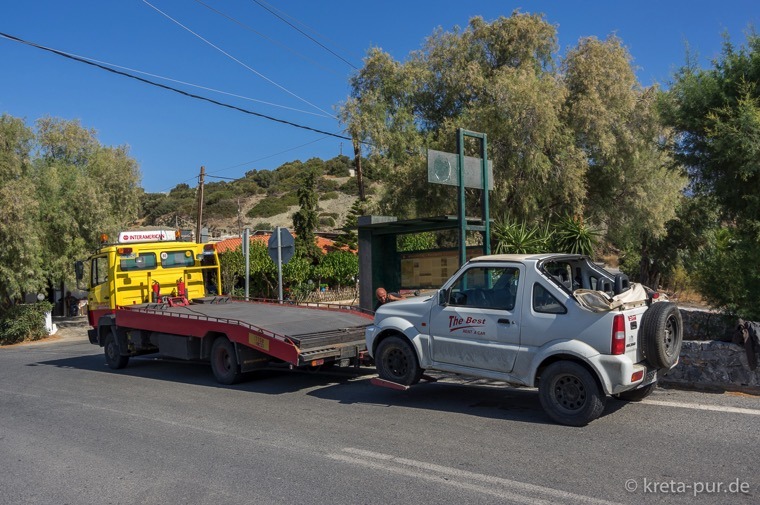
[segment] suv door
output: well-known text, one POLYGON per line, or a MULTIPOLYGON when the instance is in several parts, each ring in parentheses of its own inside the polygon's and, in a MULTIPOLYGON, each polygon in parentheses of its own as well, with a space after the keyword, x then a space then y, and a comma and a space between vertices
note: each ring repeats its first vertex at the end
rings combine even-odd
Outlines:
POLYGON ((432 309, 430 323, 431 345, 431 357, 434 362, 468 367, 505 373, 512 371, 520 344, 520 317, 523 286, 519 279, 524 278, 524 265, 515 263, 494 265, 473 265, 461 273, 442 294, 443 299, 432 309))

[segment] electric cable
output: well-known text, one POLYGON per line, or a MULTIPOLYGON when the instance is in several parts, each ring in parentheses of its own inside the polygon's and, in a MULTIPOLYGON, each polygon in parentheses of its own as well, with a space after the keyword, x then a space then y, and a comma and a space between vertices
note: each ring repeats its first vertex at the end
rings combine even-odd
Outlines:
POLYGON ((341 77, 339 73, 302 54, 279 41, 266 35, 256 30, 250 26, 235 18, 207 4, 200 0, 194 0, 199 4, 221 16, 237 24, 244 29, 249 31, 274 44, 288 51, 309 63, 336 76, 341 77))
POLYGON ((255 3, 269 12, 312 41, 347 64, 354 69, 359 70, 356 66, 314 38, 287 20, 267 4, 258 0, 251 0, 255 3))
POLYGON ((214 44, 169 15, 156 7, 146 0, 141 0, 147 5, 168 19, 193 35, 202 41, 227 57, 278 88, 305 103, 334 119, 338 118, 286 88, 235 57, 214 44))
POLYGON ((19 38, 4 32, 0 32, 1 37, 33 47, 82 63, 93 66, 112 73, 126 77, 160 88, 177 93, 190 98, 208 102, 212 104, 227 108, 264 119, 328 136, 334 137, 343 140, 352 141, 350 137, 330 132, 253 111, 244 108, 192 93, 131 74, 127 72, 115 69, 102 64, 93 62, 74 55, 19 38))

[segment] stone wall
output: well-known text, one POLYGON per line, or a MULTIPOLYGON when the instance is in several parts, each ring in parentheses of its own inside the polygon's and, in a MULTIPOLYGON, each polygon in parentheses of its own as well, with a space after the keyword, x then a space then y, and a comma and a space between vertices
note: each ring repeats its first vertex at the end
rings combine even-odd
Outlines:
POLYGON ((736 317, 724 315, 716 312, 694 309, 687 309, 681 308, 680 310, 684 326, 684 340, 693 340, 697 341, 714 340, 725 342, 731 342, 733 332, 739 322, 736 317))
POLYGON ((705 341, 683 341, 679 364, 670 372, 660 380, 661 384, 666 385, 717 390, 742 390, 760 394, 760 367, 753 371, 749 367, 744 347, 731 343, 713 340, 705 341))
POLYGON ((750 370, 744 347, 731 343, 733 333, 738 323, 737 318, 714 312, 681 308, 681 313, 684 325, 684 338, 678 366, 659 381, 664 385, 715 390, 737 390, 760 394, 760 367, 754 371, 750 370))

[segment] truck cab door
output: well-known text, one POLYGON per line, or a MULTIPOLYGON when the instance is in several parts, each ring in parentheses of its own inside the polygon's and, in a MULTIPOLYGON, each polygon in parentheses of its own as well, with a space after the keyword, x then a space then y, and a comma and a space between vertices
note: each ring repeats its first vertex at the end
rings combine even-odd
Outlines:
POLYGON ((520 344, 522 285, 520 281, 524 276, 524 266, 518 263, 474 264, 464 271, 443 290, 438 304, 431 311, 430 327, 431 357, 434 362, 505 373, 512 372, 520 344))
POLYGON ((114 293, 112 287, 111 276, 112 270, 109 264, 109 258, 107 254, 94 256, 90 260, 90 280, 88 297, 88 301, 90 324, 94 326, 102 315, 112 312, 115 307, 114 293))

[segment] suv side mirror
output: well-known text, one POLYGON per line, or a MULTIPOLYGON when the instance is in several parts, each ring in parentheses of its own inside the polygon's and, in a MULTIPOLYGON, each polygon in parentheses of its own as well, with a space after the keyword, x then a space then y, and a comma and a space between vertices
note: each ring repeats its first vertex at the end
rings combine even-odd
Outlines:
POLYGON ((449 291, 445 289, 440 289, 438 292, 438 303, 440 306, 444 306, 448 305, 449 293, 449 291))

